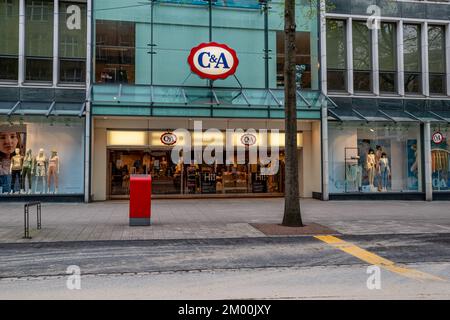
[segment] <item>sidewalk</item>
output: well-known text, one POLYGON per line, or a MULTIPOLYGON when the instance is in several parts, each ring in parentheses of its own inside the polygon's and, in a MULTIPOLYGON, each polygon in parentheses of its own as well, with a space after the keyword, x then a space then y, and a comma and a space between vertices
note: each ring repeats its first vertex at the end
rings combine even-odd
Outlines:
MULTIPOLYGON (((153 200, 152 227, 128 227, 128 201, 116 201, 86 204, 42 204, 42 230, 35 230, 35 211, 31 209, 30 222, 32 240, 23 240, 23 203, 2 203, 0 210, 0 243, 17 243, 75 241, 175 239, 237 238, 256 237, 266 237, 261 232, 252 227, 249 223, 280 223, 283 215, 283 198, 272 198, 268 199, 225 199, 191 200, 153 200)), ((336 230, 343 234, 403 234, 426 233, 450 233, 450 202, 403 202, 397 201, 387 202, 368 201, 326 202, 307 199, 301 201, 303 218, 306 224, 313 222, 321 224, 336 230)))

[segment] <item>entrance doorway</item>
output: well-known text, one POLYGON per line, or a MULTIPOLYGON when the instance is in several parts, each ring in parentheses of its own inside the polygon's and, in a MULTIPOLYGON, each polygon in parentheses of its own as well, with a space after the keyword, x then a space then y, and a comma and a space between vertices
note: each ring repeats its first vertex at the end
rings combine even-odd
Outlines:
POLYGON ((248 153, 245 164, 198 164, 194 161, 190 164, 172 163, 171 149, 130 150, 120 149, 108 149, 108 182, 110 199, 129 198, 130 176, 134 174, 148 174, 152 176, 152 193, 156 195, 192 195, 196 194, 213 195, 265 194, 280 195, 284 193, 284 150, 280 150, 280 160, 278 173, 271 176, 265 176, 261 174, 262 164, 248 164, 248 153))

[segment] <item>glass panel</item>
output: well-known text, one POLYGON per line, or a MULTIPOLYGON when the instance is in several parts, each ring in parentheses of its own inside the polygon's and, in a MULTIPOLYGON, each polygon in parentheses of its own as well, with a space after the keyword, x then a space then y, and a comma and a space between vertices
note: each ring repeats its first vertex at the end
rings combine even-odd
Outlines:
POLYGON ((0 79, 9 80, 17 80, 18 76, 18 50, 19 12, 19 0, 2 0, 0 3, 0 28, 2 35, 0 38, 0 79))
POLYGON ((59 34, 60 78, 60 82, 71 82, 80 83, 85 82, 85 70, 86 48, 86 4, 69 2, 61 2, 59 6, 60 15, 59 26, 59 34))
POLYGON ((135 25, 133 22, 96 20, 96 54, 95 75, 97 83, 135 83, 135 25))
POLYGON ((381 28, 379 31, 379 67, 381 71, 396 71, 397 61, 396 30, 396 23, 381 23, 381 28))
POLYGON ((337 91, 345 91, 346 89, 346 83, 347 79, 346 75, 346 71, 340 71, 330 70, 328 67, 327 78, 327 82, 328 90, 337 91))
MULTIPOLYGON (((305 89, 311 89, 311 57, 310 32, 296 32, 296 63, 297 83, 297 87, 305 89)), ((284 46, 284 32, 277 31, 277 86, 284 87, 284 63, 285 59, 284 46)))
POLYGON ((380 92, 383 93, 395 93, 397 90, 397 74, 395 73, 380 72, 380 92))
POLYGON ((421 91, 421 74, 419 73, 406 73, 405 71, 405 93, 410 94, 419 94, 421 91))
POLYGON ((330 183, 330 193, 357 192, 370 193, 393 192, 413 192, 422 191, 420 141, 420 125, 412 124, 373 123, 369 124, 344 124, 330 123, 329 127, 330 183))
POLYGON ((446 66, 445 59, 446 61, 445 40, 445 26, 429 26, 428 29, 429 66, 429 73, 445 73, 446 66))
POLYGON ((405 72, 421 72, 421 52, 420 25, 405 24, 403 28, 404 38, 404 68, 405 72))
POLYGON ((370 92, 371 90, 372 84, 371 86, 372 81, 371 72, 360 72, 354 71, 354 88, 355 92, 370 92))
POLYGON ((53 55, 53 1, 26 0, 26 16, 25 37, 26 43, 25 47, 26 61, 26 80, 45 81, 52 81, 53 66, 51 62, 51 59, 53 55), (43 58, 48 58, 48 60, 43 58))
POLYGON ((429 75, 430 83, 429 82, 430 90, 430 94, 443 95, 445 95, 446 89, 446 83, 445 74, 431 74, 429 75))
POLYGON ((370 70, 372 69, 371 34, 371 30, 367 27, 366 22, 360 21, 353 21, 352 27, 353 31, 353 66, 354 70, 370 70))
POLYGON ((331 69, 346 69, 346 28, 345 21, 339 20, 327 20, 327 67, 331 69))
POLYGON ((52 81, 53 60, 51 59, 26 58, 26 79, 33 81, 46 81, 44 82, 52 81))
POLYGON ((450 129, 450 125, 434 125, 431 129, 431 135, 437 138, 431 140, 431 151, 432 155, 431 159, 432 163, 432 183, 434 191, 450 191, 450 135, 449 133, 450 129), (443 139, 437 139, 438 135, 443 139))

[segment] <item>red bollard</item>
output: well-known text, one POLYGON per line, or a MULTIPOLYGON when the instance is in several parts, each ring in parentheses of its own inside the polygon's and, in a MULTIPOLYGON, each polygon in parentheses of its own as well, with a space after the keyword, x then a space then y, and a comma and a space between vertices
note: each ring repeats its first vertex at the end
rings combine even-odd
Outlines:
POLYGON ((130 209, 129 214, 130 222, 130 226, 147 226, 151 225, 151 203, 152 181, 150 175, 131 175, 130 180, 130 209))

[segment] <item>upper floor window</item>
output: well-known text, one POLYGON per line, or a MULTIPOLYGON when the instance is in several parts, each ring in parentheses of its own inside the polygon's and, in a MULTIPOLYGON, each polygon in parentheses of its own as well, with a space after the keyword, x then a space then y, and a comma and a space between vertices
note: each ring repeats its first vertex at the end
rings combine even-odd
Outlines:
POLYGON ((0 0, 0 29, 2 33, 0 37, 0 80, 18 80, 18 55, 19 47, 18 49, 19 41, 19 0, 0 0))
POLYGON ((404 24, 403 30, 404 58, 404 86, 406 94, 420 94, 422 91, 422 65, 421 58, 422 60, 421 51, 421 26, 416 24, 404 24))
MULTIPOLYGON (((296 56, 295 58, 296 62, 297 84, 298 88, 307 89, 311 89, 311 64, 310 41, 310 32, 296 32, 296 56)), ((284 65, 285 59, 284 36, 284 32, 277 32, 277 86, 282 87, 284 86, 284 65)))
POLYGON ((397 46, 396 37, 397 29, 395 23, 390 23, 382 22, 378 34, 378 45, 379 67, 379 88, 381 93, 397 93, 397 46))
POLYGON ((60 2, 59 7, 60 14, 59 27, 59 81, 63 83, 81 83, 85 82, 86 56, 86 4, 69 2, 60 2))
POLYGON ((51 82, 53 75, 53 1, 45 0, 40 1, 30 0, 26 0, 26 14, 25 37, 25 56, 26 61, 25 70, 25 80, 32 81, 36 81, 51 82))
POLYGON ((372 43, 371 30, 367 26, 365 21, 353 21, 352 27, 353 41, 353 66, 354 88, 354 92, 372 92, 372 43))
POLYGON ((96 20, 96 49, 95 72, 96 83, 103 83, 116 82, 125 83, 135 83, 135 25, 133 22, 98 20, 96 20))
POLYGON ((346 45, 347 47, 346 38, 346 22, 343 20, 336 20, 328 19, 326 23, 326 35, 327 73, 327 82, 328 90, 333 91, 346 91, 347 89, 346 83, 347 79, 346 74, 346 45))
POLYGON ((446 95, 446 82, 445 78, 446 68, 446 61, 445 38, 445 27, 438 25, 428 25, 428 48, 429 70, 429 90, 430 94, 441 95, 446 95))

